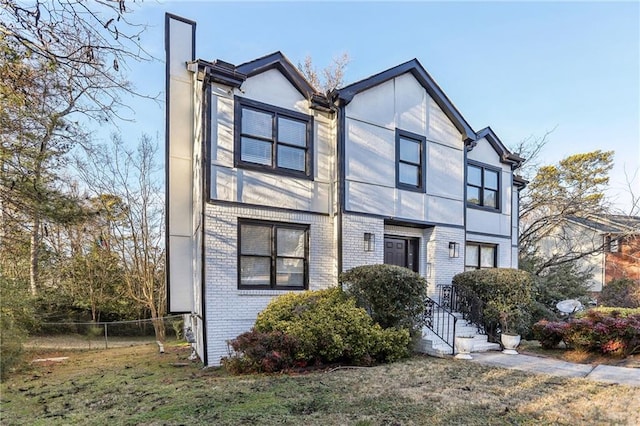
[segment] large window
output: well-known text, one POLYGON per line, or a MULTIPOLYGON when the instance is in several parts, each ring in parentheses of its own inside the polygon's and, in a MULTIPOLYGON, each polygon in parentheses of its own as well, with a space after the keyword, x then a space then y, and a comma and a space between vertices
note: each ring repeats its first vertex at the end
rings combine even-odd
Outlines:
POLYGON ((426 139, 422 136, 401 130, 396 130, 396 185, 398 188, 424 192, 425 186, 425 164, 426 160, 425 149, 425 143, 426 139))
POLYGON ((495 245, 472 243, 467 243, 465 251, 465 270, 470 270, 494 268, 498 265, 496 263, 497 259, 497 246, 495 245))
POLYGON ((500 191, 500 171, 498 170, 475 164, 469 164, 467 167, 467 203, 473 205, 480 206, 492 209, 499 209, 500 205, 499 195, 500 191))
POLYGON ((236 167, 252 168, 308 178, 312 178, 312 120, 310 116, 242 98, 236 98, 235 149, 235 163, 236 167))
POLYGON ((266 289, 306 289, 308 285, 308 225, 302 225, 243 220, 239 222, 238 243, 238 251, 239 255, 238 264, 238 288, 266 289))

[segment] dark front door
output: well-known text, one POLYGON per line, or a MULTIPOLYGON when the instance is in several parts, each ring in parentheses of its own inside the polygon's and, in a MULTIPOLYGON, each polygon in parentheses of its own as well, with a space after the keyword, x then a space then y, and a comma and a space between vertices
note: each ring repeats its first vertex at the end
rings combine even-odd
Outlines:
POLYGON ((384 242, 384 263, 394 265, 405 267, 417 272, 418 272, 418 254, 417 256, 418 243, 417 239, 394 237, 385 237, 384 242))

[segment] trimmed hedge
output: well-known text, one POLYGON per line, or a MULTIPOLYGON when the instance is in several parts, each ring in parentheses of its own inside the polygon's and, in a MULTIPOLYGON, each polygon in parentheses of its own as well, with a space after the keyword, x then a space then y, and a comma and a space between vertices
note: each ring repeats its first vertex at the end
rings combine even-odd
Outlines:
POLYGON ((532 292, 533 280, 531 274, 525 271, 507 268, 495 268, 489 269, 469 271, 458 274, 452 278, 459 294, 475 294, 482 305, 483 325, 487 334, 497 339, 497 332, 524 334, 527 330, 532 307, 532 292))
POLYGON ((354 299, 349 297, 339 288, 323 290, 289 293, 276 298, 259 314, 252 332, 244 334, 228 343, 236 351, 222 362, 226 365, 231 365, 237 372, 273 371, 309 365, 319 365, 336 362, 360 365, 370 365, 376 362, 390 362, 409 356, 410 337, 408 330, 384 329, 371 318, 363 309, 356 307, 354 299), (270 359, 265 367, 264 358, 270 359))
POLYGON ((356 267, 342 274, 340 278, 347 294, 355 298, 357 305, 365 309, 374 320, 384 328, 409 329, 412 333, 421 327, 421 317, 424 312, 427 293, 427 282, 422 276, 406 268, 392 265, 379 264, 377 265, 368 265, 356 267))

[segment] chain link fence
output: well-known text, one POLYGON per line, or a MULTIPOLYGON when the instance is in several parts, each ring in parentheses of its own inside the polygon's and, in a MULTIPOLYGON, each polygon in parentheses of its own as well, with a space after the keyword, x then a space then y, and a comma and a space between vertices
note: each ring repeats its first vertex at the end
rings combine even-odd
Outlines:
MULTIPOLYGON (((38 349, 105 349, 154 343, 156 340, 152 318, 136 320, 105 322, 49 322, 41 323, 41 328, 39 333, 31 336, 25 343, 25 348, 38 349)), ((173 315, 161 318, 164 324, 167 342, 173 339, 178 340, 183 339, 184 315, 173 315)))

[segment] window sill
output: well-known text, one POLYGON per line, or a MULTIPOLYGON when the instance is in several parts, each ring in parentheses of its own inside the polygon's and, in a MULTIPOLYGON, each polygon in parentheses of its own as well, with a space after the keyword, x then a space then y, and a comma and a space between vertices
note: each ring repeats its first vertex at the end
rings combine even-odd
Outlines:
POLYGON ((466 203, 466 207, 469 208, 490 212, 497 213, 502 213, 501 209, 491 207, 483 206, 471 203, 466 203))
POLYGON ((241 296, 268 296, 268 297, 281 295, 286 294, 290 292, 296 292, 305 291, 305 289, 238 289, 238 295, 241 296))
POLYGON ((240 170, 246 170, 257 171, 263 173, 295 178, 312 181, 315 180, 313 176, 304 172, 280 168, 274 168, 274 167, 257 164, 239 161, 235 161, 234 167, 240 170))

